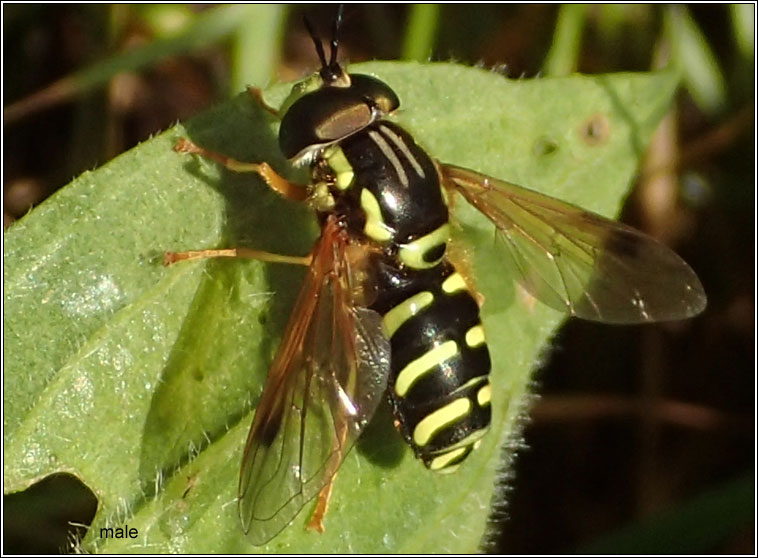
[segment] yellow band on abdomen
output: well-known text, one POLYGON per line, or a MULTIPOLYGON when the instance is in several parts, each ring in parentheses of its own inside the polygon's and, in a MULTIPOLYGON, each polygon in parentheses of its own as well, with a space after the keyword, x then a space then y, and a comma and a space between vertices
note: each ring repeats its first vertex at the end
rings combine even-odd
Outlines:
POLYGON ((403 397, 407 394, 410 389, 420 378, 440 364, 453 357, 458 353, 458 347, 455 341, 449 340, 433 348, 420 357, 412 361, 403 368, 398 375, 395 386, 395 392, 398 396, 403 397))
POLYGON ((388 338, 391 338, 397 330, 408 320, 419 313, 423 309, 433 303, 434 297, 430 291, 423 291, 408 298, 387 312, 384 316, 382 321, 385 333, 388 338))
POLYGON ((426 445, 438 431, 464 417, 470 412, 472 407, 471 402, 468 397, 464 397, 455 400, 428 415, 417 424, 413 433, 413 439, 416 444, 420 446, 426 445))

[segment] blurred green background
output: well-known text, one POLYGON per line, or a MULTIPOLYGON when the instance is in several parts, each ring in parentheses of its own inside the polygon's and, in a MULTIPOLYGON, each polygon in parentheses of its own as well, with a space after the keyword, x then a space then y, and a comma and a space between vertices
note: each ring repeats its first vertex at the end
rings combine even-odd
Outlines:
MULTIPOLYGON (((706 313, 688 322, 621 328, 570 321, 556 340, 538 377, 537 394, 516 466, 501 495, 506 504, 496 508, 487 550, 508 553, 753 553, 754 545, 755 367, 755 112, 754 5, 703 5, 374 5, 346 5, 340 51, 342 60, 354 62, 375 59, 451 60, 492 69, 511 79, 528 79, 564 74, 644 71, 676 64, 682 72, 682 88, 640 168, 639 183, 625 208, 624 220, 666 241, 696 269, 710 298, 706 313)), ((251 85, 297 80, 316 68, 317 60, 301 20, 305 14, 326 37, 337 6, 37 5, 3 4, 4 87, 4 223, 6 227, 80 173, 104 163, 152 135, 251 85)), ((48 479, 23 493, 4 496, 4 552, 45 553, 66 549, 76 525, 87 525, 95 511, 94 497, 75 480, 64 475, 48 479)))

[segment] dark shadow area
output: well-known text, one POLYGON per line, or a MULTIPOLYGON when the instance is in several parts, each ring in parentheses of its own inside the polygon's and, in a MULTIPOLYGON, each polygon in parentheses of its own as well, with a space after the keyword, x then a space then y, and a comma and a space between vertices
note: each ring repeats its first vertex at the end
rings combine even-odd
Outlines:
POLYGON ((72 544, 84 536, 97 508, 97 498, 85 485, 72 475, 62 473, 49 476, 22 492, 3 496, 3 552, 7 555, 19 554, 28 555, 47 555, 73 552, 72 544))
MULTIPOLYGON (((260 293, 268 307, 256 316, 246 317, 240 291, 250 268, 249 259, 207 259, 203 276, 153 398, 146 422, 140 466, 143 490, 148 499, 153 494, 158 470, 166 478, 189 460, 193 454, 225 434, 230 427, 246 416, 259 397, 265 374, 260 376, 261 362, 268 363, 285 327, 304 272, 300 266, 269 264, 265 266, 265 282, 272 292, 260 293), (231 367, 244 366, 245 361, 250 363, 250 390, 230 402, 226 387, 218 378, 231 367)), ((305 255, 314 239, 308 209, 279 198, 254 174, 238 174, 196 156, 176 153, 186 160, 186 169, 222 195, 225 201, 223 245, 192 247, 196 249, 246 247, 289 255, 305 255)), ((221 107, 186 123, 189 139, 201 146, 249 162, 266 161, 285 175, 291 168, 279 153, 276 135, 271 129, 272 117, 266 113, 246 94, 240 94, 231 107, 221 107)))
POLYGON ((392 468, 398 465, 402 459, 407 447, 401 433, 394 427, 392 410, 385 396, 379 406, 373 418, 355 444, 356 450, 372 464, 386 468, 392 468))

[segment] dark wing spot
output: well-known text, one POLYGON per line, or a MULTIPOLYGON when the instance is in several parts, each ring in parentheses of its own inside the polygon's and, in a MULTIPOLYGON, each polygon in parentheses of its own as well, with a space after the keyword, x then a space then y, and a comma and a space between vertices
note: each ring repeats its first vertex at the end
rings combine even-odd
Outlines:
POLYGON ((280 410, 269 415, 263 422, 255 435, 256 439, 260 442, 260 444, 266 447, 270 447, 273 443, 281 427, 282 414, 280 410))
POLYGON ((605 243, 605 248, 610 252, 632 258, 636 258, 639 254, 644 241, 639 237, 621 230, 612 230, 608 236, 605 243))

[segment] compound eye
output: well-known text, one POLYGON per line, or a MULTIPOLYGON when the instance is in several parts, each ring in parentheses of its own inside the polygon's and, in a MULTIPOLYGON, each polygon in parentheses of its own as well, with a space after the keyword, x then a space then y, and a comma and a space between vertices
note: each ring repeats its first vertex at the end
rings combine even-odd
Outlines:
POLYGON ((351 82, 351 89, 355 95, 368 100, 370 105, 375 107, 383 114, 390 114, 399 107, 400 102, 396 93, 385 83, 374 77, 362 74, 350 74, 351 82))
POLYGON ((389 114, 398 108, 399 102, 397 101, 397 97, 392 98, 387 96, 377 96, 374 101, 381 112, 385 114, 389 114))
POLYGON ((356 103, 337 111, 331 113, 320 122, 315 128, 315 132, 317 137, 324 142, 331 141, 345 137, 367 126, 371 123, 373 117, 371 109, 367 104, 361 103, 356 103))

